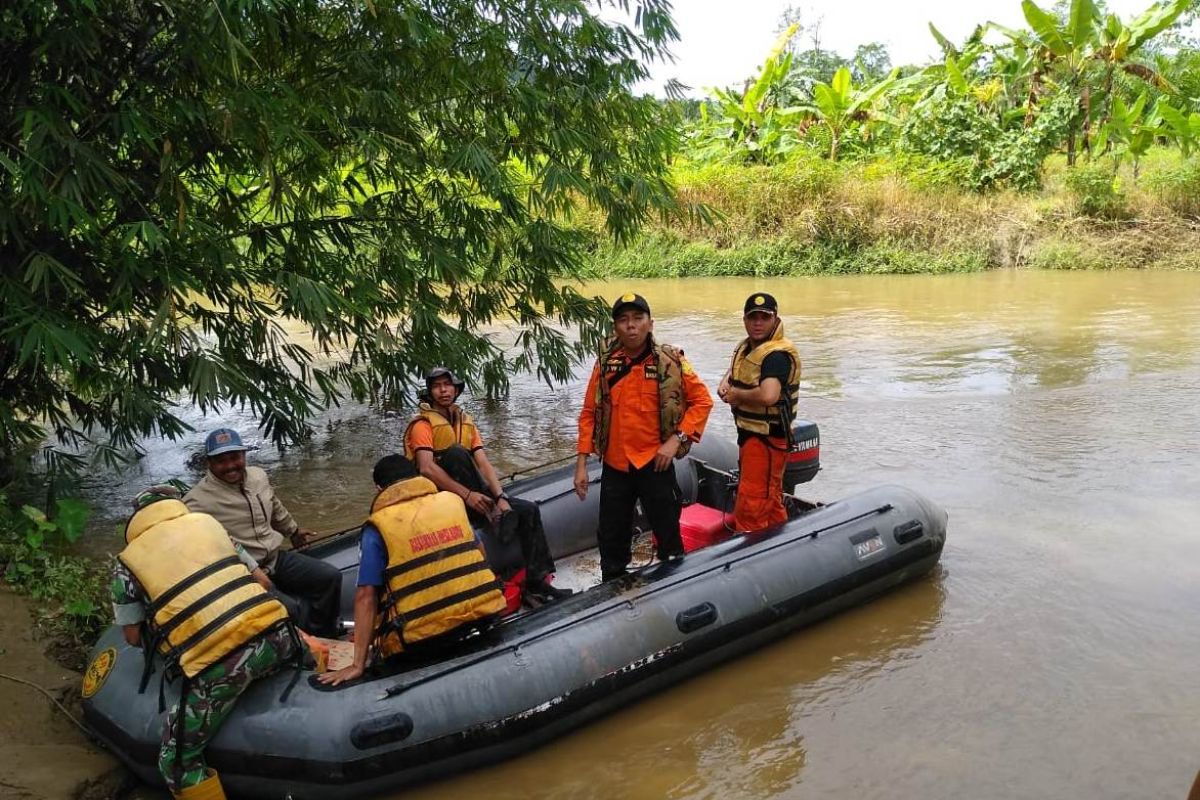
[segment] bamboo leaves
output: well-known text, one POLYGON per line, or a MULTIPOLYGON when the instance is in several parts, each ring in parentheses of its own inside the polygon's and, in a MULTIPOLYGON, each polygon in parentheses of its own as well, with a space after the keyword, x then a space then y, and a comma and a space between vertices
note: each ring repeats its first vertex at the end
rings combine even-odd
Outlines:
POLYGON ((220 0, 155 7, 133 18, 113 5, 74 5, 71 14, 48 12, 37 0, 18 0, 7 7, 0 45, 8 52, 38 52, 44 55, 0 87, 0 235, 0 461, 40 436, 38 422, 69 438, 103 433, 112 447, 127 447, 146 432, 175 436, 186 430, 173 411, 181 398, 206 410, 229 403, 250 407, 275 439, 302 438, 313 410, 346 395, 388 403, 402 399, 423 367, 446 361, 501 393, 510 371, 523 365, 561 378, 574 353, 544 321, 546 314, 592 338, 603 310, 564 289, 592 240, 572 227, 570 214, 587 207, 614 237, 628 239, 650 216, 681 213, 666 170, 680 140, 663 105, 630 90, 675 35, 666 0, 636 1, 640 26, 607 23, 573 0, 535 0, 521 4, 346 0, 281 7, 265 0, 220 0), (476 329, 506 320, 529 334, 515 356, 476 329))

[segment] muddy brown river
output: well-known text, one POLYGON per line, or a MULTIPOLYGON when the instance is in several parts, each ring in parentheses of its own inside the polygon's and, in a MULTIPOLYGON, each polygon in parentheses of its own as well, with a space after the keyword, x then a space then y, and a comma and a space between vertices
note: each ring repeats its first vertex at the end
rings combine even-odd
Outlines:
MULTIPOLYGON (((1192 273, 1071 273, 1001 272, 980 275, 788 279, 643 281, 588 287, 607 296, 636 289, 652 303, 659 340, 680 345, 713 389, 742 330, 741 301, 753 290, 773 292, 803 359, 801 414, 821 425, 823 470, 802 494, 825 501, 882 482, 905 484, 940 502, 950 514, 948 545, 932 577, 678 685, 518 759, 414 790, 404 797, 573 798, 1181 798, 1200 767, 1200 635, 1200 275, 1192 273)), ((281 453, 268 445, 250 458, 270 471, 282 497, 303 524, 325 531, 358 520, 371 497, 370 468, 377 457, 398 447, 405 419, 350 405, 323 418, 311 444, 281 453)), ((522 468, 572 453, 583 379, 555 389, 519 377, 504 404, 467 399, 502 470, 522 468)), ((124 475, 96 474, 87 492, 98 507, 115 508, 144 483, 173 476, 194 480, 184 461, 203 436, 182 445, 148 440, 146 458, 124 475)), ((216 419, 189 418, 199 428, 231 423, 252 434, 253 421, 232 411, 216 419)), ((707 435, 731 436, 732 420, 718 403, 707 435)), ((109 538, 107 521, 94 539, 99 550, 109 538)))

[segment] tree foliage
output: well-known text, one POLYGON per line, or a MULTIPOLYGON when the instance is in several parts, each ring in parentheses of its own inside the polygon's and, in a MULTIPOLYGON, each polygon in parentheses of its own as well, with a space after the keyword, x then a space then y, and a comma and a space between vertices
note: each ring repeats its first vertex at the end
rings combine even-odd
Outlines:
POLYGON ((62 0, 11 0, 0 11, 0 228, 0 462, 53 430, 66 445, 94 439, 109 457, 117 457, 146 435, 178 436, 187 430, 176 403, 194 403, 206 411, 230 403, 250 408, 276 441, 303 436, 313 412, 344 397, 387 400, 404 396, 418 371, 440 362, 465 370, 490 391, 502 391, 512 370, 536 369, 546 380, 563 379, 598 329, 603 310, 569 281, 589 240, 571 224, 571 214, 586 205, 616 240, 628 239, 648 216, 679 212, 666 170, 678 138, 664 105, 630 91, 676 36, 666 0, 638 0, 632 25, 606 21, 582 0, 62 0), (516 343, 495 334, 501 322, 516 327, 516 343), (577 342, 559 327, 578 329, 577 342))
POLYGON ((791 152, 797 144, 796 122, 799 109, 785 106, 785 101, 790 98, 789 81, 793 71, 794 56, 788 47, 798 30, 798 22, 781 31, 756 77, 747 82, 742 91, 717 88, 710 89, 712 111, 708 104, 700 105, 698 125, 692 126, 691 151, 704 160, 725 160, 750 163, 772 163, 791 152))
POLYGON ((1077 154, 1129 156, 1135 162, 1156 141, 1175 141, 1187 155, 1199 137, 1200 72, 1193 51, 1164 52, 1155 46, 1196 0, 1159 0, 1127 21, 1107 12, 1103 0, 1062 0, 1047 10, 1032 0, 1020 0, 1028 28, 1015 30, 991 22, 979 24, 961 45, 950 40, 931 22, 928 27, 943 57, 922 69, 884 72, 889 61, 881 45, 860 45, 851 63, 819 49, 819 34, 812 34, 813 48, 803 52, 794 45, 801 15, 790 7, 783 18, 791 24, 784 72, 770 59, 742 93, 717 93, 706 114, 691 126, 690 141, 703 144, 690 152, 698 161, 735 160, 740 156, 738 136, 720 136, 733 110, 754 93, 771 98, 768 105, 759 104, 763 119, 771 123, 769 141, 786 143, 786 147, 757 147, 752 161, 774 163, 805 147, 833 159, 883 152, 926 156, 967 165, 968 184, 976 190, 1004 186, 1026 189, 1039 184, 1043 160, 1056 149, 1065 149, 1072 164, 1077 154), (829 67, 829 77, 812 79, 804 64, 804 52, 829 67), (773 86, 768 94, 759 91, 765 80, 773 86))

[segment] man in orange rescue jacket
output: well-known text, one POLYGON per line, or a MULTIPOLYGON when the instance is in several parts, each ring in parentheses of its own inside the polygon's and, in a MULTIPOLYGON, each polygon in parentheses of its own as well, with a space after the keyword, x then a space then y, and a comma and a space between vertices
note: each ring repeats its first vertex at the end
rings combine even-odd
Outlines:
POLYGON ((657 538, 658 558, 665 562, 684 556, 679 525, 681 498, 672 460, 684 457, 692 443, 700 439, 712 406, 711 395, 678 348, 655 343, 649 303, 641 295, 630 293, 619 297, 612 309, 615 335, 604 348, 590 378, 579 418, 575 490, 581 500, 586 498, 589 483, 586 457, 594 452, 603 459, 598 540, 603 580, 610 580, 624 575, 631 559, 632 529, 635 505, 639 499, 657 538))

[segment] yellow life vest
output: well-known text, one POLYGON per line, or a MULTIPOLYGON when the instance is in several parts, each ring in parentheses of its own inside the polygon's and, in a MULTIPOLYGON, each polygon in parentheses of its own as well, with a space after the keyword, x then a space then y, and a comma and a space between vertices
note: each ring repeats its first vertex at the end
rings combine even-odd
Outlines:
POLYGON ((782 386, 779 402, 771 406, 755 405, 740 405, 733 408, 736 427, 745 432, 768 436, 790 437, 790 425, 797 413, 800 367, 800 361, 796 347, 783 335, 783 322, 779 320, 771 337, 752 349, 749 338, 743 340, 736 348, 732 358, 730 383, 734 388, 753 389, 760 385, 762 364, 768 355, 777 352, 788 353, 791 365, 786 381, 782 386))
POLYGON ((133 573, 149 599, 148 617, 150 632, 160 652, 170 661, 176 662, 189 679, 265 632, 285 623, 289 617, 283 605, 264 590, 241 562, 225 529, 209 514, 191 513, 181 500, 158 500, 134 514, 125 528, 127 545, 118 558, 133 573))
POLYGON ((376 497, 368 520, 380 533, 387 551, 387 566, 384 573, 385 587, 374 641, 381 655, 386 656, 402 651, 406 645, 445 633, 463 625, 501 613, 507 607, 499 581, 488 566, 473 531, 461 499, 451 492, 439 492, 431 481, 420 476, 393 483, 376 497))
POLYGON ((449 420, 427 402, 420 402, 418 415, 409 423, 404 436, 405 457, 412 461, 415 457, 415 451, 409 443, 409 433, 413 425, 423 420, 428 421, 432 427, 433 445, 434 452, 440 452, 458 444, 470 451, 476 437, 476 426, 469 414, 454 405, 451 410, 453 421, 449 420))
MULTIPOLYGON (((658 366, 659 428, 660 442, 664 442, 678 430, 687 407, 683 384, 683 352, 669 345, 658 345, 651 340, 652 352, 648 357, 648 363, 658 366)), ((601 352, 599 364, 600 371, 595 389, 595 423, 593 429, 593 450, 602 459, 606 453, 612 420, 611 390, 607 378, 609 365, 624 366, 625 361, 619 341, 614 336, 601 352)), ((684 458, 693 444, 689 441, 681 444, 676 454, 675 459, 684 458)))

